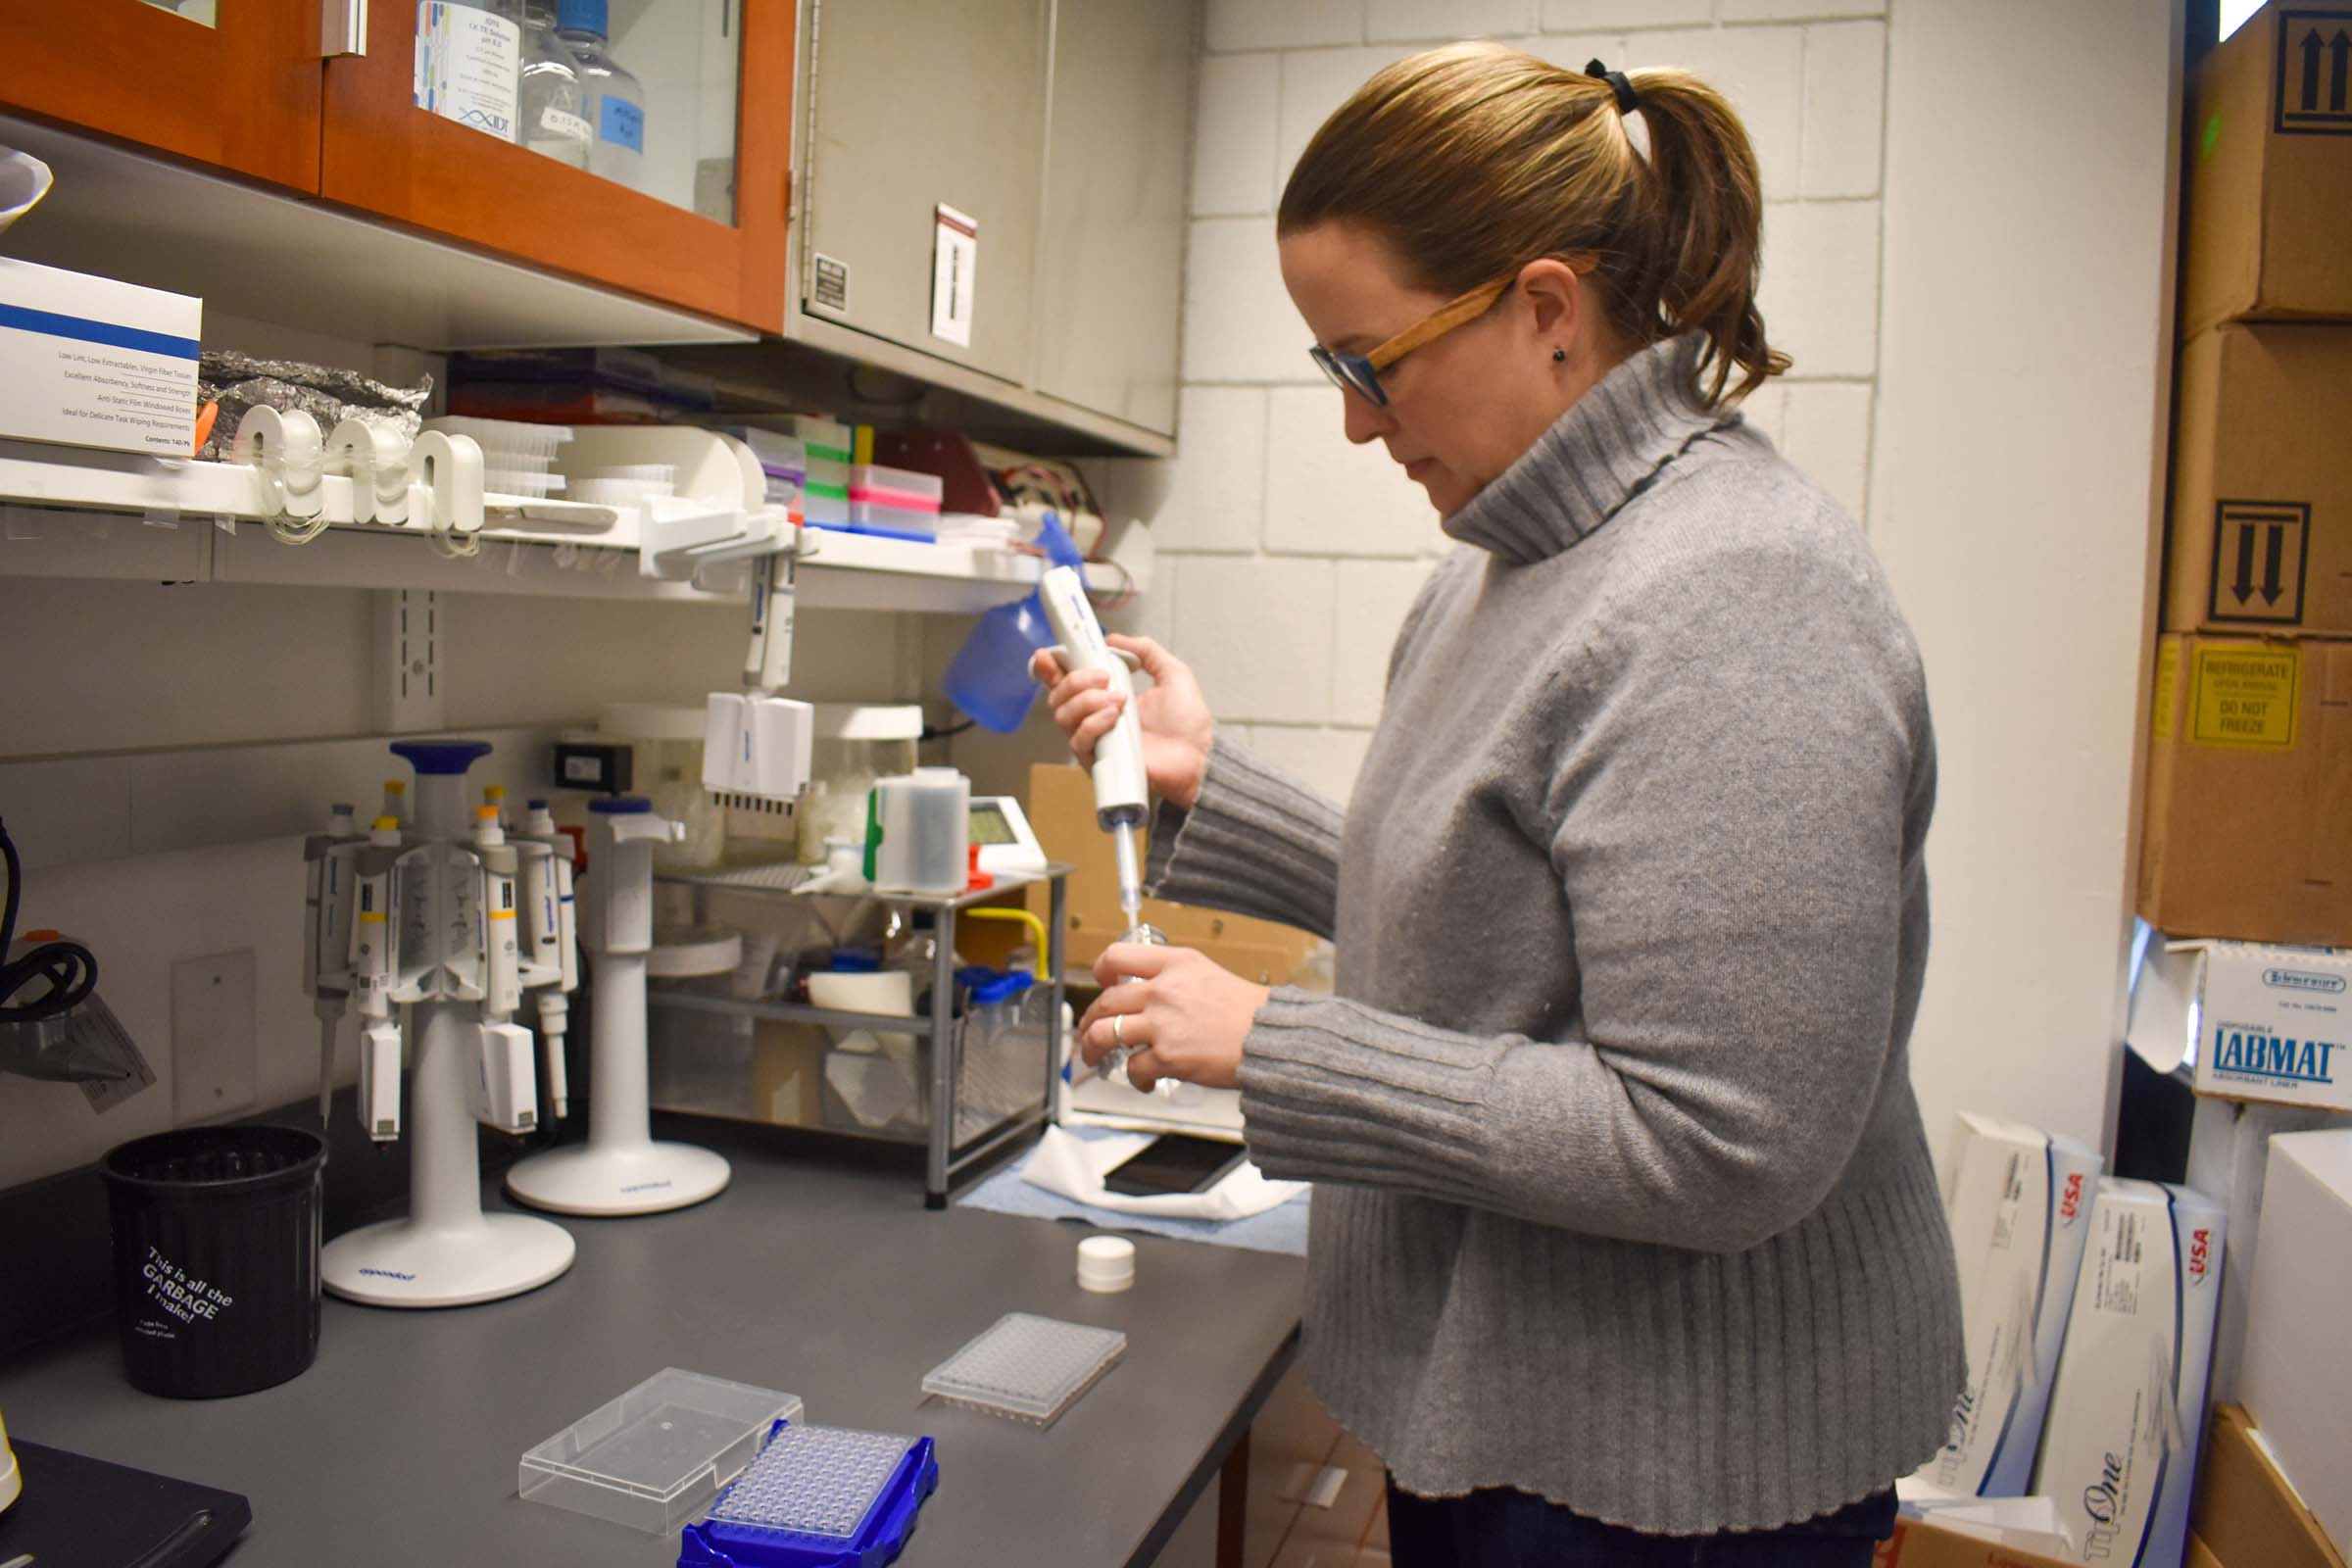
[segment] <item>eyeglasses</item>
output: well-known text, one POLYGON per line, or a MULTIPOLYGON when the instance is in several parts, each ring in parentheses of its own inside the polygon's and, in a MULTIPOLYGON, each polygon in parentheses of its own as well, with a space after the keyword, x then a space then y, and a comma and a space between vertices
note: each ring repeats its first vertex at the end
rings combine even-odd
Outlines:
POLYGON ((1516 280, 1516 269, 1511 275, 1458 297, 1363 356, 1330 349, 1318 344, 1309 347, 1310 357, 1328 379, 1344 391, 1354 391, 1376 406, 1386 407, 1389 399, 1378 375, 1413 350, 1431 342, 1487 312, 1516 280))

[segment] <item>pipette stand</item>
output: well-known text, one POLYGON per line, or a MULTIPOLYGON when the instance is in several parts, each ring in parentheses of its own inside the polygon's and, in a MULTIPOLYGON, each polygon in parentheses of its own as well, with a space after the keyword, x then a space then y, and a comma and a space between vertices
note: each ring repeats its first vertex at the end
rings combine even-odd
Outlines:
MULTIPOLYGON (((484 1006, 479 977, 488 965, 469 952, 434 954, 435 967, 416 973, 416 954, 408 955, 395 1004, 411 989, 442 995, 417 997, 408 1007, 413 1055, 407 1119, 411 1128, 411 1211, 406 1217, 354 1230, 325 1245, 321 1262, 324 1287, 340 1297, 370 1304, 401 1307, 454 1306, 497 1299, 527 1292, 562 1275, 573 1262, 574 1241, 562 1227, 532 1216, 482 1212, 473 1085, 481 1073, 484 1006)), ((490 746, 477 742, 397 743, 392 749, 416 768, 416 826, 411 839, 442 855, 445 890, 469 873, 477 908, 484 894, 479 860, 467 851, 466 771, 490 746)), ((436 926, 454 941, 456 918, 411 922, 411 932, 436 926)), ((453 917, 456 911, 435 902, 431 913, 453 917)), ((469 925, 478 933, 488 922, 476 918, 469 925)))
POLYGON ((592 956, 591 1130, 587 1144, 545 1152, 517 1164, 506 1178, 509 1195, 534 1207, 576 1215, 615 1216, 662 1212, 701 1202, 726 1188, 732 1173, 724 1157, 694 1146, 653 1140, 650 1135, 646 975, 652 929, 652 846, 676 839, 681 827, 653 813, 649 801, 627 796, 592 800, 586 887, 581 897, 583 936, 592 956))

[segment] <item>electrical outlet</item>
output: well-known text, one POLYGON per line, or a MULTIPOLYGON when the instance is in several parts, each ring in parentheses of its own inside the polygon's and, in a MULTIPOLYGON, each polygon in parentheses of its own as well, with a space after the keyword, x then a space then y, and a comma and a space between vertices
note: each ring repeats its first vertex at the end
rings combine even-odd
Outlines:
POLYGON ((251 948, 176 961, 171 971, 172 1075, 175 1125, 191 1125, 244 1113, 256 1108, 259 1045, 255 953, 251 948))

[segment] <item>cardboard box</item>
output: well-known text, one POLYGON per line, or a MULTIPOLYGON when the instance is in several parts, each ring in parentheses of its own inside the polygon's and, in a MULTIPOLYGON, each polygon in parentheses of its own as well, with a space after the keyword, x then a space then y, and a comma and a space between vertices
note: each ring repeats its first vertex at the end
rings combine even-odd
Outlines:
MULTIPOLYGON (((2202 630, 2292 636, 2352 636, 2352 465, 2345 462, 2347 431, 2352 431, 2352 325, 2261 326, 2222 325, 2195 336, 2181 351, 2163 627, 2168 631, 2202 630)), ((2340 200, 2352 212, 2352 182, 2340 200)), ((2352 254, 2340 266, 2352 276, 2352 254)))
POLYGON ((820 1026, 761 1019, 755 1025, 753 1074, 749 1110, 752 1118, 774 1125, 812 1128, 821 1125, 823 1105, 823 1062, 831 1041, 820 1026))
POLYGON ((2345 1568, 2345 1561, 2266 1452, 2246 1409, 2233 1405, 2216 1404, 2193 1511, 2195 1536, 2226 1568, 2345 1568))
POLYGON ((1924 1518, 1901 1516, 1889 1538, 1877 1544, 1873 1568, 2071 1568, 2069 1560, 2025 1549, 1924 1518))
POLYGON ((2193 1058, 2194 1087, 2199 1094, 2326 1109, 2352 1109, 2352 952, 2227 942, 2172 943, 2147 956, 2133 991, 2128 1033, 2132 1047, 2161 1072, 2193 1058))
POLYGON ((2264 7, 2201 61, 2191 91, 2192 144, 2186 220, 2189 231, 2182 293, 2184 328, 2191 331, 2224 319, 2352 318, 2352 275, 2342 264, 2352 238, 2352 53, 2341 40, 2352 31, 2352 8, 2271 4, 2264 7))
POLYGON ((2187 1544, 2183 1568, 2223 1568, 2220 1560, 2206 1544, 2192 1532, 2187 1544))
POLYGON ((2170 936, 2320 946, 2352 946, 2352 642, 2267 642, 2168 634, 2159 646, 2137 901, 2138 913, 2170 936))
POLYGON ((2237 1399, 2237 1372, 2242 1361, 2248 1313, 2258 1254, 2265 1177, 2271 1139, 2278 1134, 2352 1125, 2352 1113, 2199 1097, 2192 1113, 2186 1170, 2186 1184, 2227 1203, 2229 1215, 2210 1396, 2215 1404, 2237 1399))
POLYGON ((192 452, 202 311, 201 299, 0 257, 0 437, 185 458, 192 452))
POLYGON ((2339 1553, 2352 1553, 2352 1128, 2279 1135, 2271 1141, 2265 1190, 2266 1245, 2259 1253, 2248 1318, 2241 1385, 2244 1405, 2257 1420, 2278 1467, 2317 1519, 2339 1553))
POLYGON ((1950 1440, 1918 1475, 1948 1493, 1997 1496, 2021 1494, 2030 1478, 2088 1226, 2087 1209, 2104 1158, 2087 1146, 2016 1123, 1965 1113, 1959 1119, 1960 1148, 1946 1203, 1961 1282, 1970 1380, 1954 1407, 1950 1440))
MULTIPOLYGON (((1049 859, 1070 863, 1065 943, 1066 973, 1087 973, 1101 953, 1124 932, 1112 840, 1098 824, 1091 780, 1085 771, 1069 764, 1033 764, 1026 812, 1049 859)), ((1143 916, 1178 945, 1199 949, 1225 967, 1261 985, 1286 985, 1316 940, 1311 935, 1281 924, 1148 899, 1143 916)), ((1030 889, 1030 907, 1041 919, 1048 917, 1047 888, 1030 889)))
POLYGON ((2100 1182, 2047 1417, 2034 1491, 2056 1498, 2063 1534, 2085 1563, 2176 1563, 2183 1556, 2217 1311, 2227 1211, 2210 1198, 2187 1189, 2109 1178, 2100 1182))

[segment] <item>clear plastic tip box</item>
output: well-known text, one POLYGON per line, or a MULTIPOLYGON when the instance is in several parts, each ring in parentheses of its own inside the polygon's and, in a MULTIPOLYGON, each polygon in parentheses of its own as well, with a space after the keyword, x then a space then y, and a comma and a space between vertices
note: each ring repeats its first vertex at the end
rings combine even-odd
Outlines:
POLYGON ((932 1439, 778 1422, 760 1454, 720 1495, 707 1520, 684 1529, 678 1568, 880 1568, 897 1557, 912 1534, 920 1508, 939 1484, 932 1439))
POLYGON ((703 1513, 723 1485, 753 1462, 775 1422, 800 1418, 804 1405, 799 1396, 668 1368, 525 1452, 518 1465, 518 1493, 522 1498, 564 1507, 659 1536, 703 1513))

